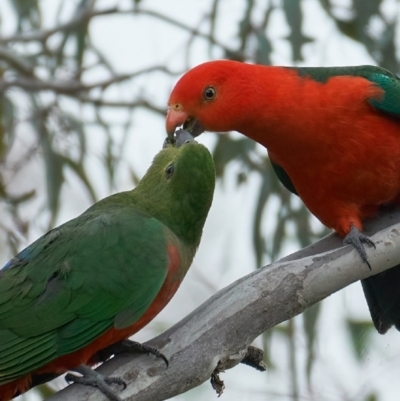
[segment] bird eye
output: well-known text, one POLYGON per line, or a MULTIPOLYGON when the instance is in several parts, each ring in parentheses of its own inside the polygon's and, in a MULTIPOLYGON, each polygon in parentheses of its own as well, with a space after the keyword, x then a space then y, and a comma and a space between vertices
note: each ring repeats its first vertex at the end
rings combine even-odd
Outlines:
POLYGON ((205 100, 212 100, 214 99, 216 95, 216 91, 214 87, 210 86, 209 86, 204 90, 203 95, 205 100))
POLYGON ((174 166, 175 165, 171 164, 166 168, 165 172, 166 174, 166 178, 169 179, 171 178, 174 172, 174 166))

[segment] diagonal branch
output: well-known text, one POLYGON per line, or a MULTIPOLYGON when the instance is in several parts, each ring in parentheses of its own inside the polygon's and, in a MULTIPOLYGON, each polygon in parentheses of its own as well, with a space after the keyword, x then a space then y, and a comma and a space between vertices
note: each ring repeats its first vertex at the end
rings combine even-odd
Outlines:
POLYGON ((18 87, 29 92, 48 91, 52 91, 57 94, 72 95, 72 96, 83 92, 87 92, 94 89, 99 89, 104 90, 111 85, 136 78, 141 75, 156 72, 163 72, 169 75, 176 75, 176 74, 163 65, 154 65, 156 66, 149 67, 130 73, 120 74, 107 79, 95 82, 91 84, 85 84, 78 81, 50 81, 37 78, 31 78, 15 77, 8 79, 0 79, 0 90, 4 91, 11 87, 18 87))
POLYGON ((155 105, 144 99, 140 99, 132 101, 110 101, 101 99, 82 96, 80 96, 76 99, 83 103, 87 103, 91 104, 96 107, 124 108, 130 109, 139 108, 144 108, 152 111, 162 116, 166 116, 166 107, 159 107, 155 105))
POLYGON ((210 43, 219 47, 229 53, 235 53, 234 50, 229 48, 221 42, 220 42, 212 35, 208 33, 204 33, 200 30, 192 27, 186 24, 185 24, 178 20, 165 15, 153 10, 140 8, 135 13, 142 15, 146 15, 158 19, 167 23, 173 26, 181 29, 189 33, 194 37, 198 37, 206 40, 210 43))
POLYGON ((95 17, 113 14, 125 13, 125 11, 121 12, 118 8, 114 7, 106 9, 100 10, 94 10, 93 11, 91 7, 83 10, 81 13, 73 16, 71 20, 63 24, 61 24, 53 28, 45 30, 40 30, 17 34, 7 37, 0 38, 0 43, 6 44, 16 42, 23 42, 30 43, 36 41, 44 42, 51 36, 59 32, 63 32, 72 30, 83 23, 95 17))
POLYGON ((26 58, 14 51, 12 51, 5 47, 0 45, 0 60, 4 61, 11 67, 23 75, 28 76, 33 76, 33 67, 32 63, 27 60, 26 58))
MULTIPOLYGON (((124 401, 161 401, 182 393, 208 380, 219 362, 226 367, 232 367, 240 362, 249 346, 260 334, 278 324, 301 313, 310 306, 352 283, 383 271, 400 263, 400 209, 386 214, 366 224, 368 234, 378 233, 373 236, 377 249, 368 249, 368 255, 373 271, 370 271, 351 247, 341 247, 341 241, 336 235, 331 235, 312 245, 290 256, 256 271, 240 279, 218 292, 189 315, 164 333, 150 341, 149 345, 156 347, 169 358, 170 364, 167 370, 163 362, 148 356, 117 356, 100 367, 99 371, 105 374, 121 376, 129 385, 120 395, 124 401)), ((84 401, 103 401, 107 400, 96 389, 73 385, 49 398, 49 401, 63 401, 77 399, 84 401)))

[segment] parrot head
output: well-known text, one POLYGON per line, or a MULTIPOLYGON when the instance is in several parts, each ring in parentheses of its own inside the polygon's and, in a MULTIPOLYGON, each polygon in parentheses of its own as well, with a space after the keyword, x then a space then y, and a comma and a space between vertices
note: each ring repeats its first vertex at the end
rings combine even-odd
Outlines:
POLYGON ((238 130, 242 113, 237 111, 241 109, 246 110, 246 100, 245 85, 241 85, 249 78, 242 69, 243 63, 226 60, 219 60, 205 63, 195 67, 182 76, 173 89, 168 102, 168 112, 166 120, 166 130, 169 137, 173 136, 175 129, 181 125, 190 132, 193 136, 197 136, 206 130, 211 131, 224 132, 232 130, 238 130))
POLYGON ((186 131, 181 130, 176 133, 174 144, 164 143, 163 149, 156 155, 151 166, 133 191, 136 203, 144 211, 156 218, 173 231, 176 235, 187 243, 198 245, 205 220, 211 205, 215 183, 215 170, 212 157, 207 148, 195 141, 186 131))

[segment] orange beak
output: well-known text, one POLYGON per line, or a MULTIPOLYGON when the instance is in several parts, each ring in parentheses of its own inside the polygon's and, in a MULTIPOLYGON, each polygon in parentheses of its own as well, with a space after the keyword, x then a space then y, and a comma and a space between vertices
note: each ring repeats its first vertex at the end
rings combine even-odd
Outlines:
POLYGON ((166 119, 166 129, 168 136, 168 137, 172 137, 176 128, 179 126, 183 125, 185 122, 189 117, 189 116, 186 112, 182 111, 180 111, 169 108, 168 111, 166 119))

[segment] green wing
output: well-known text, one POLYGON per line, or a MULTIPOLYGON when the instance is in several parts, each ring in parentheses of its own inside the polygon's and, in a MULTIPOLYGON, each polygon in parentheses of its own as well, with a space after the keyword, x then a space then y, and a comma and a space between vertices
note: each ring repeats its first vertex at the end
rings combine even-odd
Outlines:
POLYGON ((61 356, 82 348, 113 326, 117 328, 127 327, 139 319, 149 306, 159 291, 167 275, 168 261, 166 238, 166 228, 158 221, 133 208, 120 206, 112 210, 103 208, 100 212, 93 208, 77 218, 46 234, 11 260, 0 272, 0 385, 13 380, 61 356))
POLYGON ((285 187, 287 189, 291 192, 296 195, 298 195, 298 194, 289 176, 286 172, 281 166, 277 164, 270 158, 270 161, 275 172, 278 178, 285 187))
MULTIPOLYGON (((324 83, 329 79, 335 76, 347 76, 362 77, 374 83, 384 90, 386 96, 380 101, 369 99, 370 104, 376 109, 388 115, 400 118, 400 80, 397 76, 382 68, 378 67, 365 65, 366 66, 334 67, 287 67, 290 69, 297 71, 302 78, 307 76, 318 82, 324 83)), ((297 192, 289 176, 283 168, 271 160, 274 170, 282 184, 291 192, 297 195, 297 192)))

